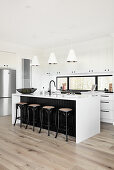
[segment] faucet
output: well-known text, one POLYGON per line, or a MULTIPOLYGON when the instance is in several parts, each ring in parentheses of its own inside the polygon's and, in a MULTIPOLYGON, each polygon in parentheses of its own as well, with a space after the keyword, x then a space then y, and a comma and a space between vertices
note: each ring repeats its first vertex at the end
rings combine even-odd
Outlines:
POLYGON ((52 79, 49 83, 49 90, 48 91, 50 96, 51 94, 51 83, 53 82, 55 87, 56 87, 54 79, 53 81, 52 79))

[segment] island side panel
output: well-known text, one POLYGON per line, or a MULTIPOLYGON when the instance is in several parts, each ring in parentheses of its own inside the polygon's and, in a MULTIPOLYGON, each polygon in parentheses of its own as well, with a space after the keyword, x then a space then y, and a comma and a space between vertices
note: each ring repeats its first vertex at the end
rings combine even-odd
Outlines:
MULTIPOLYGON (((71 114, 71 117, 67 118, 69 119, 69 126, 73 127, 72 130, 69 131, 69 133, 71 136, 75 136, 76 132, 76 121, 75 123, 76 117, 76 101, 74 100, 70 100, 54 99, 47 98, 43 97, 45 98, 41 97, 42 98, 38 97, 29 97, 21 96, 21 102, 26 102, 31 104, 33 103, 37 103, 41 105, 42 106, 49 105, 56 106, 54 107, 58 110, 59 108, 66 107, 72 108, 73 110, 71 114)), ((54 125, 54 120, 55 116, 53 112, 52 117, 52 122, 54 125)), ((61 119, 61 121, 65 123, 65 117, 61 116, 62 121, 61 119)), ((53 127, 53 128, 50 129, 53 131, 57 130, 53 127)), ((44 121, 45 123, 45 120, 44 121)))
MULTIPOLYGON (((19 103, 20 101, 20 96, 18 95, 13 95, 12 93, 12 123, 13 125, 15 121, 16 111, 16 103, 19 103)), ((18 115, 20 115, 20 110, 18 108, 18 115)), ((17 123, 20 123, 19 119, 18 121, 17 119, 17 123)))
POLYGON ((76 143, 79 143, 99 133, 100 133, 100 97, 98 96, 94 96, 92 97, 85 98, 78 100, 77 99, 76 112, 76 143))

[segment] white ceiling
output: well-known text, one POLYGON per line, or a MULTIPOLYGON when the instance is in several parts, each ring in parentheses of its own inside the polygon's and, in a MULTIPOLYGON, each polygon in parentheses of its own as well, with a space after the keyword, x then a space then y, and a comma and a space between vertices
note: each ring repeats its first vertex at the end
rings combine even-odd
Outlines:
POLYGON ((0 40, 23 45, 26 45, 37 48, 44 47, 50 47, 54 45, 62 45, 70 43, 78 42, 87 40, 103 36, 108 35, 114 32, 114 0, 0 0, 0 40))

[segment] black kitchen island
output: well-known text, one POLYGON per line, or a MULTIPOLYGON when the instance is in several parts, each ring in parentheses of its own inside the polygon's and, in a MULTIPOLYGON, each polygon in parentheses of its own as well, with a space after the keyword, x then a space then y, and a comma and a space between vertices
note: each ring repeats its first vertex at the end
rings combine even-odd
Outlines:
MULTIPOLYGON (((50 106, 50 105, 55 107, 55 108, 52 113, 50 117, 50 130, 55 131, 56 131, 55 122, 55 120, 57 125, 57 117, 58 109, 63 108, 72 108, 72 112, 70 117, 68 117, 68 122, 69 130, 68 134, 75 137, 76 135, 76 130, 75 132, 76 126, 76 101, 74 100, 68 100, 58 99, 42 98, 31 97, 21 96, 20 101, 23 102, 30 104, 39 104, 42 106, 40 107, 46 106, 50 106)), ((64 118, 63 114, 60 114, 60 125, 65 126, 65 116, 64 118)), ((43 119, 44 125, 48 124, 47 123, 47 113, 46 115, 44 110, 43 113, 44 111, 44 117, 43 119)), ((30 123, 32 126, 32 111, 31 113, 30 119, 30 123)), ((36 122, 36 126, 39 126, 40 128, 40 121, 39 121, 38 125, 36 122)), ((37 119, 40 120, 40 117, 38 115, 37 119)), ((43 128, 47 129, 47 126, 42 126, 44 127, 43 128)), ((65 133, 64 131, 60 131, 61 133, 65 133)), ((26 123, 25 119, 24 121, 23 119, 24 123, 26 123)))
MULTIPOLYGON (((14 124, 16 112, 16 103, 21 102, 26 102, 29 104, 39 104, 42 106, 47 106, 45 105, 53 106, 56 108, 53 112, 51 116, 51 125, 52 125, 50 129, 53 131, 56 131, 56 129, 54 125, 55 123, 55 117, 56 113, 59 108, 71 108, 72 110, 71 116, 69 118, 69 125, 70 129, 69 131, 69 135, 76 137, 76 143, 82 142, 82 141, 99 133, 100 133, 100 97, 95 95, 90 94, 88 95, 65 95, 67 94, 61 95, 50 95, 52 96, 46 95, 46 96, 34 94, 26 95, 25 95, 17 93, 12 95, 12 124, 14 124)), ((60 120, 62 125, 65 125, 64 118, 61 116, 60 120)), ((47 121, 47 118, 45 114, 44 121, 45 121, 44 125, 47 121)), ((32 125, 32 116, 30 120, 30 124, 32 125)), ((42 127, 46 129, 48 127, 42 127)), ((40 126, 40 124, 38 125, 35 126, 40 126)), ((63 132, 61 131, 61 133, 65 133, 63 132)), ((16 122, 19 123, 19 121, 16 122)))

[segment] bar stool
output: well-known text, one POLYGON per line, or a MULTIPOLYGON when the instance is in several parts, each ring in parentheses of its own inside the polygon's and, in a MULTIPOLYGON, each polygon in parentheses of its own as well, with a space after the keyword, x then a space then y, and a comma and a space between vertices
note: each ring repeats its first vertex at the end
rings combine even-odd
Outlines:
POLYGON ((59 114, 62 113, 66 118, 66 127, 65 125, 66 130, 65 128, 66 134, 66 141, 68 141, 68 117, 71 113, 72 109, 70 108, 61 108, 58 110, 58 125, 57 130, 55 138, 57 138, 59 129, 59 120, 60 122, 59 117, 60 115, 59 114))
POLYGON ((41 132, 41 131, 43 124, 43 110, 45 110, 48 116, 48 126, 47 124, 48 128, 48 136, 50 136, 50 116, 52 112, 53 108, 54 109, 56 108, 53 106, 43 106, 42 110, 41 119, 41 126, 39 132, 40 134, 41 132))
POLYGON ((17 119, 20 120, 20 127, 22 127, 22 119, 24 116, 24 109, 27 109, 27 103, 21 102, 19 103, 17 103, 16 106, 16 114, 14 126, 15 126, 17 119), (17 111, 19 107, 20 109, 20 116, 16 115, 18 114, 17 111))
POLYGON ((27 129, 27 128, 30 123, 30 119, 29 121, 30 115, 30 108, 32 110, 33 116, 33 130, 34 132, 35 122, 39 123, 38 122, 38 120, 36 121, 35 119, 36 115, 36 111, 41 111, 39 110, 40 108, 40 104, 29 104, 27 108, 28 117, 27 120, 27 124, 25 129, 27 129))

